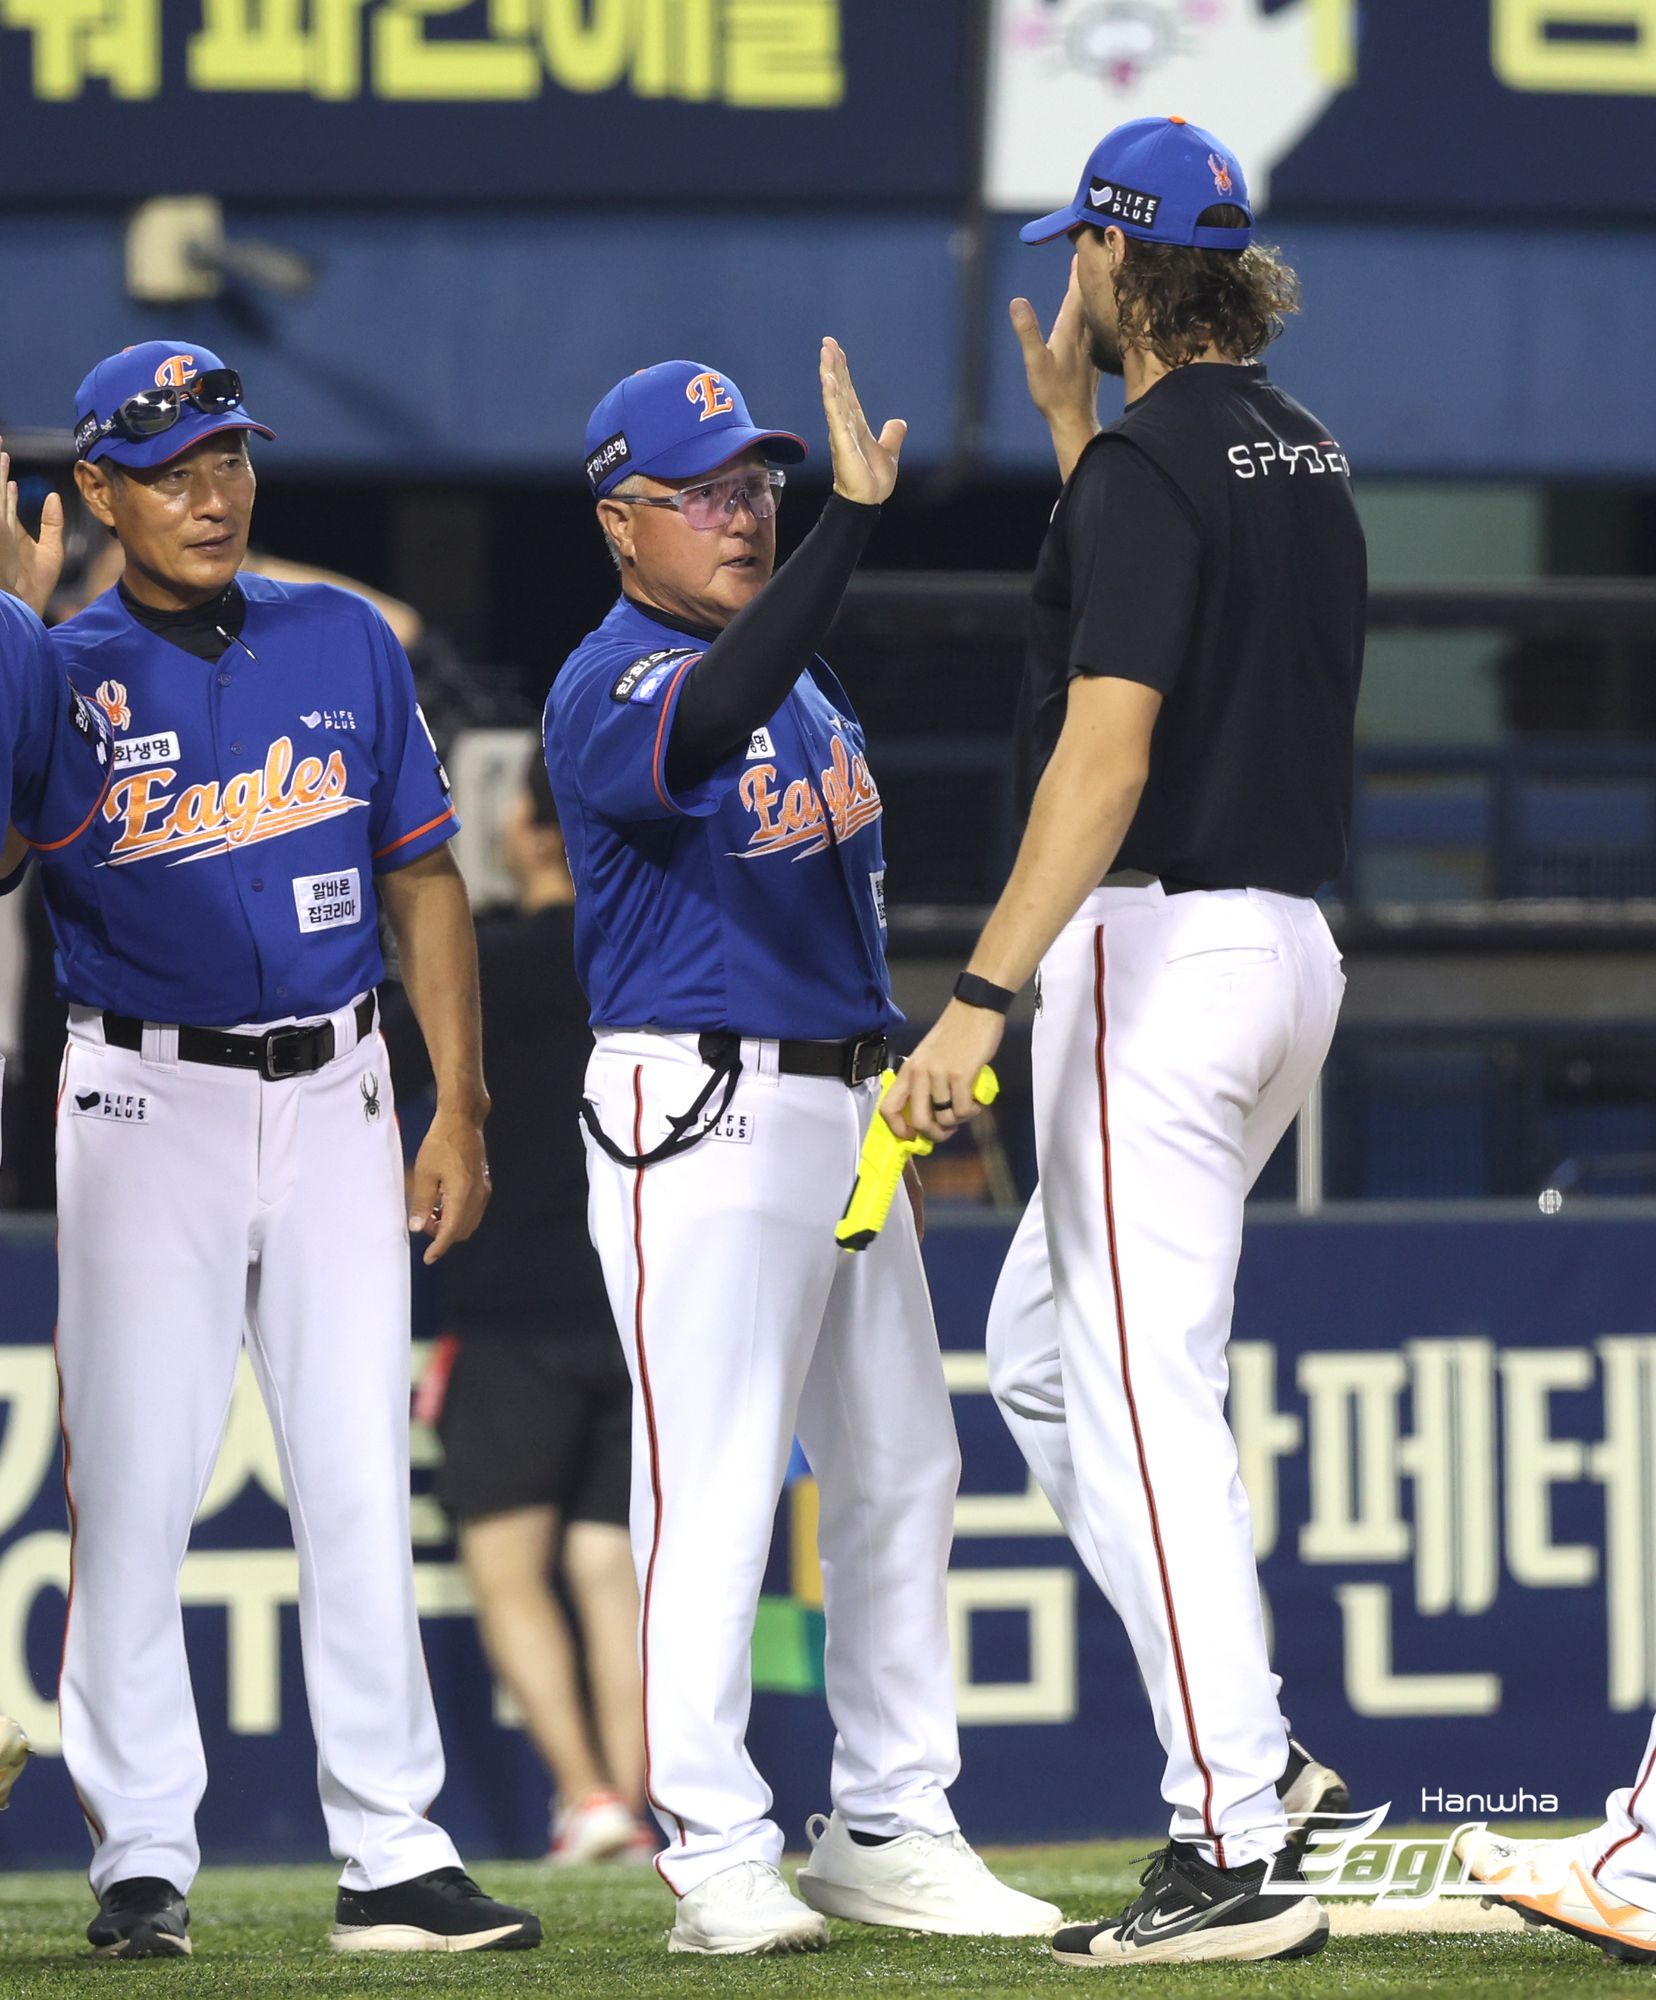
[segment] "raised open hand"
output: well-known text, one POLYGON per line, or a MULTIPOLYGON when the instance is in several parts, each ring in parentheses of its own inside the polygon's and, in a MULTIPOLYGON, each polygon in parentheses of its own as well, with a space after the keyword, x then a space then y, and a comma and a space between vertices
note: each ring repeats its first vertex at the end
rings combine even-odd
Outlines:
POLYGON ((53 491, 43 505, 39 538, 31 537, 19 518, 19 486, 11 476, 11 461, 0 439, 0 588, 19 597, 42 617, 57 585, 64 561, 64 515, 62 498, 53 491))
POLYGON ((821 347, 820 374, 824 410, 830 438, 835 491, 851 501, 876 506, 888 498, 896 483, 900 453, 908 429, 905 420, 887 419, 877 437, 873 434, 856 393, 844 352, 833 337, 825 337, 821 347))
POLYGON ((1092 361, 1088 334, 1082 308, 1077 266, 1072 258, 1068 288, 1049 335, 1043 337, 1035 308, 1027 298, 1019 297, 1010 302, 1010 319, 1022 351, 1029 393, 1036 408, 1054 429, 1085 426, 1089 432, 1097 427, 1096 411, 1101 373, 1092 361))

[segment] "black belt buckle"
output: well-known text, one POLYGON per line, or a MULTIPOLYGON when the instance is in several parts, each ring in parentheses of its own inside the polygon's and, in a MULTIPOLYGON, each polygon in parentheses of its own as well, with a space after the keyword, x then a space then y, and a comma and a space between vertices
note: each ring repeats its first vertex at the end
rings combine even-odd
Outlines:
POLYGON ((311 1028, 286 1028, 269 1030, 259 1038, 259 1075, 268 1081, 290 1080, 313 1073, 333 1058, 335 1038, 333 1024, 327 1022, 311 1028))
POLYGON ((879 1076, 887 1065, 888 1043, 884 1034, 870 1034, 855 1039, 845 1045, 842 1077, 847 1086, 853 1086, 879 1076))

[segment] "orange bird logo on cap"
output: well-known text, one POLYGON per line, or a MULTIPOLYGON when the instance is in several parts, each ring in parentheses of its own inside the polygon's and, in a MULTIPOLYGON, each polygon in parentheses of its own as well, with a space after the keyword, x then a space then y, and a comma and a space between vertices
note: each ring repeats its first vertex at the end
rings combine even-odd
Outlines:
POLYGON ((1216 188, 1220 195, 1227 196, 1233 192, 1233 178, 1227 163, 1214 153, 1209 153, 1207 163, 1213 176, 1216 188))
POLYGON ((696 376, 686 385, 686 398, 700 407, 700 421, 706 421, 715 416, 733 411, 735 406, 721 377, 708 370, 696 376))
POLYGON ((154 379, 157 387, 169 387, 180 390, 198 373, 195 356, 187 354, 171 356, 157 368, 154 379))

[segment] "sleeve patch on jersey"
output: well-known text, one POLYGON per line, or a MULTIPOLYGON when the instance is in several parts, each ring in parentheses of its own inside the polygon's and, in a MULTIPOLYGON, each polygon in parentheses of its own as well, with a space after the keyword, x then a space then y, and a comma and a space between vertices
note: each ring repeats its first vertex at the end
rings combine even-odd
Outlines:
POLYGON ((420 704, 416 702, 415 713, 421 728, 431 749, 435 776, 445 798, 453 793, 449 777, 437 747, 434 736, 420 704))
POLYGON ((647 705, 654 701, 675 665, 696 658, 700 655, 688 649, 671 649, 652 652, 636 660, 625 669, 611 689, 611 699, 618 703, 630 702, 647 705))
POLYGON ((100 766, 108 762, 108 747, 106 734, 100 724, 96 713, 85 697, 71 687, 70 692, 71 718, 73 725, 93 748, 100 766))

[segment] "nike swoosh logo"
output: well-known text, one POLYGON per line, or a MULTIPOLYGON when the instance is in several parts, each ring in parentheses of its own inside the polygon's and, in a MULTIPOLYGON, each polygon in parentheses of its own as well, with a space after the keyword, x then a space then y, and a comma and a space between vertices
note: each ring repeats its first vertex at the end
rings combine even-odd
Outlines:
POLYGON ((1245 1891, 1197 1912, 1181 1912, 1164 1921, 1157 1921, 1155 1911, 1144 1911, 1123 1940, 1129 1942, 1149 1942, 1204 1928, 1248 1899, 1245 1891))

